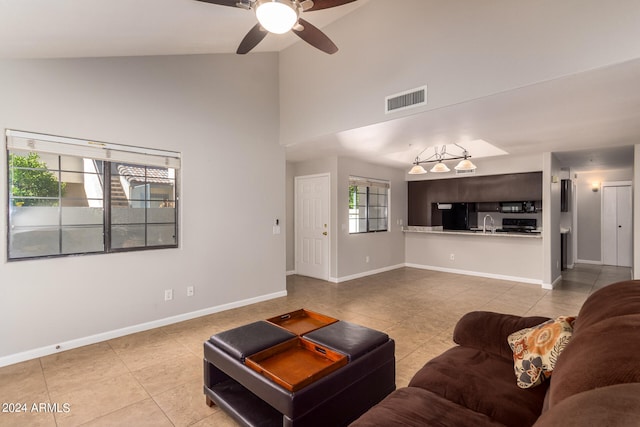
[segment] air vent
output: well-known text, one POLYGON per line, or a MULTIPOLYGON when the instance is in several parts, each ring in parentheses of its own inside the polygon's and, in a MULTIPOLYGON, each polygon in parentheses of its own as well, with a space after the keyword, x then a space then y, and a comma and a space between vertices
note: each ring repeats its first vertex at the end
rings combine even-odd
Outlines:
POLYGON ((421 87, 400 93, 388 96, 385 99, 385 113, 387 114, 411 108, 415 108, 427 104, 427 86, 421 87))
POLYGON ((456 175, 471 175, 476 173, 476 170, 474 169, 472 170, 456 170, 456 175))

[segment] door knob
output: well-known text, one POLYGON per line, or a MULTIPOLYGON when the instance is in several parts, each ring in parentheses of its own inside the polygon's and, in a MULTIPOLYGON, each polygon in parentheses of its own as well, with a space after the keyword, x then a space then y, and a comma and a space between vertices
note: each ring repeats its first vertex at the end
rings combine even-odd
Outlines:
POLYGON ((327 236, 328 233, 326 231, 322 233, 324 236, 327 236))

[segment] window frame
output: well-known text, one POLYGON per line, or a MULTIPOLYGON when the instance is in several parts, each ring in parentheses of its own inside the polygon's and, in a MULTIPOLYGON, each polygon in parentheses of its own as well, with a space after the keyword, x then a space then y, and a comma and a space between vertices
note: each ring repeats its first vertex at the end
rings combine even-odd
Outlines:
MULTIPOLYGON (((29 260, 152 250, 180 248, 180 183, 181 153, 113 144, 99 143, 91 141, 11 130, 7 129, 5 147, 7 171, 7 183, 6 192, 7 210, 6 261, 12 262, 29 260), (10 155, 15 152, 33 153, 57 157, 57 168, 37 169, 33 170, 50 170, 58 181, 59 190, 62 186, 64 174, 86 174, 90 172, 65 169, 62 165, 63 157, 102 162, 102 171, 95 174, 101 181, 102 198, 89 197, 85 193, 86 200, 101 200, 102 224, 91 224, 102 230, 102 250, 64 252, 63 230, 65 229, 63 219, 64 195, 60 189, 54 203, 58 210, 58 223, 50 226, 57 229, 58 252, 23 256, 12 256, 12 225, 16 224, 12 216, 12 202, 20 198, 12 194, 15 166, 10 167, 10 155), (129 247, 113 247, 113 229, 119 224, 113 224, 112 211, 115 201, 112 197, 111 187, 112 165, 121 165, 143 168, 144 174, 145 197, 137 201, 144 205, 144 222, 133 224, 144 226, 144 241, 142 245, 129 247), (149 169, 165 169, 170 177, 166 178, 174 198, 169 206, 173 209, 173 221, 149 222, 148 210, 152 202, 160 202, 160 208, 167 200, 154 199, 150 190, 154 183, 150 180, 149 169), (150 244, 147 236, 151 225, 169 225, 173 230, 173 242, 164 244, 150 244)), ((85 224, 67 224, 69 230, 82 228, 85 224)))
POLYGON ((348 189, 349 199, 348 203, 349 211, 349 235, 389 232, 390 188, 390 181, 350 176, 348 189), (355 208, 352 208, 352 189, 355 188, 355 194, 365 194, 365 205, 360 207, 364 209, 364 218, 357 216, 355 220, 357 222, 364 220, 366 226, 365 230, 361 230, 353 231, 351 225, 354 220, 352 216, 352 210, 357 209, 360 205, 356 197, 355 204, 355 208), (372 197, 371 190, 372 188, 385 190, 385 195, 386 205, 372 205, 371 201, 372 197), (382 218, 385 222, 385 229, 372 229, 371 224, 371 219, 381 220, 382 218), (375 208, 379 209, 383 208, 385 213, 383 217, 377 217, 373 218, 371 211, 375 208), (358 187, 366 189, 365 193, 359 193, 358 187))

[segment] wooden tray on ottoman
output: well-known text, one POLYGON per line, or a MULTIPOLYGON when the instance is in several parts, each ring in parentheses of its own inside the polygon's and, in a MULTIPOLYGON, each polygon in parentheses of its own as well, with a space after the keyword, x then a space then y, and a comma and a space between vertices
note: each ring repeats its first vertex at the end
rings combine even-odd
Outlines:
POLYGON ((297 391, 347 364, 347 357, 344 355, 298 337, 257 353, 245 359, 245 365, 260 373, 291 392, 297 391))
POLYGON ((304 309, 300 309, 295 311, 267 319, 267 321, 288 330, 293 333, 299 336, 303 335, 307 333, 338 321, 337 319, 304 309))

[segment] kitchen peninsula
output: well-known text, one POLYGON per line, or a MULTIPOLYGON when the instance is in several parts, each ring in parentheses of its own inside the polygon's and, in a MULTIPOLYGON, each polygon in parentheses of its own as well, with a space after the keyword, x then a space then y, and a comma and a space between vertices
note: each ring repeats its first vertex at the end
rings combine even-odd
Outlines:
POLYGON ((404 228, 407 266, 531 283, 542 284, 543 264, 543 252, 541 228, 542 192, 542 173, 529 173, 417 181, 409 181, 409 216, 408 226, 404 228), (451 219, 454 209, 462 209, 463 214, 456 214, 456 220, 451 219))

